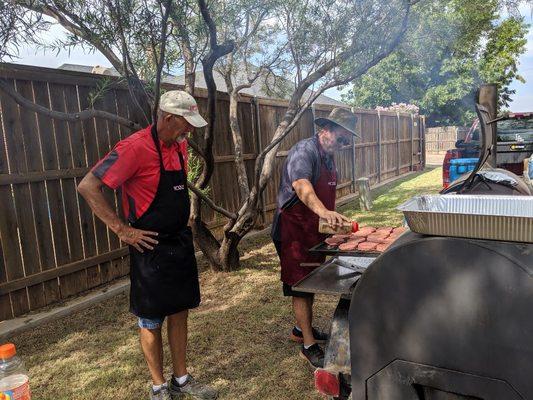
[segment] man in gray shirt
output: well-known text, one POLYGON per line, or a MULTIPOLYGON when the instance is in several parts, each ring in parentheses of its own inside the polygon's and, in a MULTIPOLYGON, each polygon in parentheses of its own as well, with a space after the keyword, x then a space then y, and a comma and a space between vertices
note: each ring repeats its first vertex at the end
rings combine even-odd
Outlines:
POLYGON ((314 268, 305 265, 322 263, 325 257, 309 254, 308 249, 324 240, 325 236, 318 232, 319 218, 325 218, 333 227, 349 219, 335 211, 335 202, 337 175, 333 154, 350 143, 351 136, 355 134, 356 116, 348 110, 335 108, 327 118, 318 118, 314 121, 320 128, 315 136, 301 141, 292 147, 284 164, 279 190, 277 208, 272 229, 272 237, 281 262, 281 275, 284 296, 291 296, 296 325, 291 334, 291 339, 302 344, 301 356, 315 367, 323 367, 324 353, 317 343, 324 343, 328 337, 312 327, 312 317, 313 295, 292 290, 292 286, 311 272, 314 268))

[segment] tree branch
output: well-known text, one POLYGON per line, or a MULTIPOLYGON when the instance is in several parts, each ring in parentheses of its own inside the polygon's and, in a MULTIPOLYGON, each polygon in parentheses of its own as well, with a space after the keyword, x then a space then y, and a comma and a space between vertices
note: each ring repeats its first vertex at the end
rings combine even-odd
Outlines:
POLYGON ((160 85, 166 50, 167 35, 168 21, 171 10, 172 4, 172 0, 166 0, 165 5, 165 12, 163 16, 162 22, 161 35, 161 46, 160 51, 159 58, 157 62, 156 80, 155 85, 155 94, 153 112, 153 120, 155 124, 155 120, 156 122, 159 103, 159 99, 161 90, 160 85))
MULTIPOLYGON (((320 94, 330 86, 325 85, 310 96, 304 104, 305 108, 299 104, 300 100, 307 89, 313 84, 323 77, 333 68, 348 60, 358 47, 353 37, 351 46, 337 57, 327 62, 323 66, 307 76, 298 87, 293 94, 289 103, 289 108, 272 141, 257 157, 254 171, 255 181, 257 186, 253 188, 251 198, 255 196, 263 190, 266 184, 269 174, 263 171, 263 163, 268 153, 275 149, 294 127, 305 111, 316 99, 320 94)), ((401 27, 396 36, 384 49, 374 56, 372 60, 357 69, 348 78, 355 79, 353 78, 359 76, 378 63, 392 52, 401 40, 407 29, 411 5, 409 1, 406 1, 406 8, 401 27)))
POLYGON ((213 133, 215 125, 216 97, 216 86, 213 75, 213 66, 218 59, 230 53, 234 47, 234 41, 227 41, 220 45, 217 42, 217 36, 216 27, 212 19, 205 0, 198 0, 199 5, 202 17, 209 30, 209 40, 210 50, 206 57, 202 60, 204 75, 208 92, 208 125, 205 130, 204 139, 204 147, 203 152, 205 155, 205 164, 198 181, 199 188, 204 189, 207 185, 213 172, 214 166, 214 160, 212 152, 213 137, 213 133))
POLYGON ((216 26, 211 16, 206 3, 205 0, 198 0, 199 5, 201 14, 204 21, 208 28, 209 36, 209 40, 212 47, 217 45, 217 31, 216 26))
POLYGON ((126 77, 130 94, 135 104, 143 114, 147 123, 149 119, 143 108, 137 99, 139 95, 142 101, 151 106, 153 99, 146 91, 142 82, 136 74, 134 67, 133 70, 134 73, 133 78, 130 74, 133 66, 130 59, 130 67, 121 61, 113 51, 112 48, 103 43, 83 22, 79 16, 65 8, 61 3, 55 3, 54 6, 46 5, 39 5, 30 0, 17 0, 17 4, 29 10, 49 16, 55 20, 68 31, 84 40, 102 53, 112 65, 122 76, 126 77))
POLYGON ((71 122, 76 122, 94 118, 100 118, 115 122, 126 127, 137 130, 142 128, 138 124, 132 121, 114 114, 102 110, 86 109, 80 112, 71 113, 67 113, 51 110, 35 103, 27 99, 15 91, 5 79, 0 79, 0 88, 18 104, 24 108, 49 117, 55 119, 71 122))
POLYGON ((180 16, 173 14, 170 19, 177 25, 179 37, 178 43, 184 60, 185 72, 184 82, 185 86, 185 91, 194 97, 195 83, 195 76, 196 64, 195 62, 189 34, 180 16))
POLYGON ((240 41, 236 44, 235 48, 240 48, 245 45, 246 45, 249 40, 255 35, 264 19, 268 14, 268 10, 263 10, 259 16, 258 16, 256 21, 255 21, 251 30, 249 30, 249 23, 247 20, 247 25, 246 30, 243 36, 240 41))
POLYGON ((46 15, 54 19, 67 30, 73 34, 85 40, 99 50, 121 74, 124 74, 121 61, 119 59, 109 47, 100 42, 95 40, 89 29, 82 24, 75 23, 66 18, 65 14, 72 18, 72 14, 63 8, 56 7, 52 7, 48 5, 44 5, 38 6, 35 1, 27 0, 17 0, 16 4, 17 4, 29 10, 46 15))
POLYGON ((190 137, 189 138, 188 136, 187 141, 190 146, 201 158, 205 160, 205 155, 199 145, 190 137))
POLYGON ((196 195, 202 199, 207 205, 215 211, 233 220, 237 218, 237 215, 223 208, 218 206, 196 186, 188 182, 187 185, 190 190, 196 195))
MULTIPOLYGON (((122 46, 122 56, 123 58, 122 62, 124 75, 128 86, 128 90, 131 98, 136 107, 140 110, 146 122, 150 122, 143 108, 137 98, 136 91, 141 90, 146 99, 150 99, 151 97, 138 75, 137 71, 132 61, 129 49, 127 44, 122 22, 117 24, 122 46)), ((118 1, 115 8, 110 0, 108 0, 108 7, 111 13, 114 13, 117 21, 122 21, 122 16, 120 5, 118 1)))

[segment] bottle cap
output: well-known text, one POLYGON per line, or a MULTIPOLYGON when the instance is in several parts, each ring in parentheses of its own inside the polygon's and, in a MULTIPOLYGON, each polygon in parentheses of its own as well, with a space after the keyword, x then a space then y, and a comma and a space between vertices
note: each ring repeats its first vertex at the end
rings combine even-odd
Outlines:
POLYGON ((6 343, 6 344, 0 346, 0 359, 7 359, 12 357, 16 355, 16 348, 14 344, 10 343, 6 343))
POLYGON ((358 231, 359 230, 359 226, 357 222, 356 221, 352 221, 352 233, 354 233, 358 231))

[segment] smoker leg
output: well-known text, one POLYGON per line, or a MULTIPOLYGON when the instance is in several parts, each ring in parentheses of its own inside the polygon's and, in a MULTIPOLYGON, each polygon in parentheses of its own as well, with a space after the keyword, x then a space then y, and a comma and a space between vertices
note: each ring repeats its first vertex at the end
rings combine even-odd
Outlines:
POLYGON ((348 312, 350 304, 350 300, 346 299, 340 299, 339 303, 335 311, 331 327, 329 340, 326 347, 324 368, 331 373, 338 374, 340 387, 340 395, 337 397, 331 397, 330 400, 347 400, 351 399, 351 378, 350 373, 351 369, 350 360, 349 337, 349 333, 348 312))

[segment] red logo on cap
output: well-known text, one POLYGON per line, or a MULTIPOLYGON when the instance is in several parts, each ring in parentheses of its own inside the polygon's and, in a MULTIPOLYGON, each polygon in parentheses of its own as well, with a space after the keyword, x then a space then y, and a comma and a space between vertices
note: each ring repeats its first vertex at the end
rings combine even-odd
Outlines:
POLYGON ((198 106, 196 105, 192 105, 189 107, 189 111, 196 112, 198 111, 198 106))

